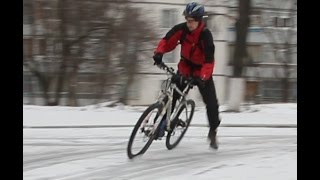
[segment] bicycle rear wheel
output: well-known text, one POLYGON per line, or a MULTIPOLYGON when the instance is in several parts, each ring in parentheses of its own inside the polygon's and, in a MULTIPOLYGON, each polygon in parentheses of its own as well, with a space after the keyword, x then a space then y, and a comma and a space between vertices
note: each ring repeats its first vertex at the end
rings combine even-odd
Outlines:
POLYGON ((189 126, 192 119, 195 107, 195 102, 192 100, 187 100, 187 105, 183 105, 178 112, 176 118, 170 123, 173 123, 172 126, 173 127, 171 131, 168 132, 166 139, 166 146, 168 150, 170 150, 176 147, 179 143, 183 137, 187 130, 189 126))
POLYGON ((127 150, 127 154, 130 159, 134 158, 136 156, 144 154, 151 144, 159 130, 160 127, 159 124, 162 117, 160 114, 162 109, 162 105, 158 102, 151 105, 146 109, 137 122, 132 132, 128 143, 127 150))

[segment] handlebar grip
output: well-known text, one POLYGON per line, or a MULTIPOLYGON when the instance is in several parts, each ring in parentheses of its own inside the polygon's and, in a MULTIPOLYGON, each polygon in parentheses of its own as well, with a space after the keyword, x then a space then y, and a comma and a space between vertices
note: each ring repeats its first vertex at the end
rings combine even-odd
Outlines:
POLYGON ((170 73, 171 74, 175 74, 174 71, 175 70, 171 67, 169 67, 163 62, 157 65, 159 68, 164 70, 170 73))

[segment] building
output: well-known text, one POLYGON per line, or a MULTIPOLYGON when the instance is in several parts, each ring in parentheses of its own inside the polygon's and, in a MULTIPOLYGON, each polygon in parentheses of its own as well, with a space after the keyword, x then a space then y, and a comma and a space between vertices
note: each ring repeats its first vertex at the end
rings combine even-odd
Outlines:
MULTIPOLYGON (((276 4, 267 4, 262 1, 255 0, 253 4, 251 19, 251 24, 248 35, 248 51, 250 58, 244 69, 244 76, 246 79, 246 101, 258 103, 269 102, 277 102, 281 100, 281 93, 282 85, 281 78, 284 71, 284 66, 291 72, 288 78, 290 83, 289 100, 295 103, 297 95, 297 74, 296 70, 297 64, 296 55, 296 10, 292 10, 292 5, 293 1, 285 1, 285 3, 277 1, 272 1, 276 4), (279 44, 283 46, 288 38, 290 38, 291 56, 292 60, 284 64, 281 63, 281 59, 275 59, 274 53, 283 53, 287 51, 280 49, 279 52, 274 52, 274 44, 279 44), (278 41, 272 41, 265 31, 267 25, 281 32, 280 36, 292 30, 292 36, 278 41)), ((206 19, 207 26, 212 32, 216 49, 215 54, 216 63, 213 77, 216 87, 218 99, 220 104, 226 104, 228 100, 229 90, 229 78, 232 74, 232 66, 230 66, 233 53, 235 37, 234 19, 237 15, 237 1, 224 1, 201 1, 205 6, 206 12, 208 16, 206 19)), ((164 36, 167 31, 176 24, 186 21, 182 15, 186 3, 191 1, 182 0, 173 2, 163 0, 161 1, 134 1, 137 8, 141 8, 143 12, 151 12, 147 16, 152 20, 159 31, 159 39, 164 36)), ((141 69, 136 86, 137 90, 136 99, 132 99, 132 104, 149 104, 156 98, 161 83, 166 77, 150 63, 141 69), (152 86, 149 85, 152 81, 152 86)), ((166 54, 164 58, 167 63, 175 67, 180 57, 180 47, 178 47, 171 53, 166 54)), ((190 96, 202 105, 200 94, 196 91, 190 91, 190 96)))
MULTIPOLYGON (((289 100, 295 102, 297 95, 297 87, 296 32, 296 22, 297 14, 292 5, 294 0, 278 1, 275 0, 267 3, 261 0, 254 0, 252 3, 251 25, 248 36, 248 58, 243 76, 246 78, 246 101, 258 103, 261 102, 277 102, 281 100, 281 90, 284 73, 287 72, 290 88, 289 100), (273 38, 270 34, 277 34, 273 38)), ((235 31, 234 25, 237 14, 237 0, 217 0, 213 1, 203 0, 198 2, 203 3, 208 17, 205 19, 207 26, 212 32, 216 49, 215 56, 216 63, 213 77, 216 87, 218 99, 220 104, 227 104, 229 93, 229 78, 232 74, 232 70, 231 61, 234 47, 235 31)), ((131 0, 130 4, 141 11, 143 15, 157 31, 158 39, 162 38, 174 25, 185 21, 182 13, 188 0, 178 0, 174 1, 164 0, 131 0)), ((165 74, 154 66, 152 60, 152 54, 157 42, 154 42, 154 47, 146 47, 145 51, 150 54, 150 57, 143 57, 143 62, 130 89, 129 99, 128 103, 132 105, 147 105, 154 102, 159 92, 161 84, 166 78, 165 74)), ((41 59, 41 54, 43 50, 44 42, 40 35, 33 39, 29 35, 28 22, 35 20, 38 17, 26 16, 24 11, 24 40, 25 44, 30 44, 31 38, 33 43, 33 51, 40 55, 36 57, 41 59)), ((180 47, 178 46, 174 51, 165 55, 164 60, 167 64, 175 68, 180 56, 180 47)), ((28 101, 27 95, 30 89, 26 88, 31 81, 28 70, 24 68, 24 83, 24 104, 28 101)), ((195 99, 197 106, 202 106, 202 99, 196 88, 191 92, 189 97, 195 99)), ((92 102, 85 99, 79 105, 84 105, 92 102)), ((41 26, 37 26, 36 30, 41 32, 41 26)), ((35 102, 35 104, 41 104, 40 100, 35 102)))

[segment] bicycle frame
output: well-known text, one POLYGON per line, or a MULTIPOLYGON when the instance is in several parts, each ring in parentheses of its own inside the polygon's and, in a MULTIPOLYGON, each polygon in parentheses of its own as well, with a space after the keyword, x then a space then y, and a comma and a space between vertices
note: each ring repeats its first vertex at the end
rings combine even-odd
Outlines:
POLYGON ((144 154, 150 146, 153 140, 161 139, 164 134, 163 130, 168 131, 166 138, 166 147, 170 150, 177 146, 181 140, 189 126, 193 115, 195 106, 195 102, 191 99, 187 99, 188 92, 194 85, 198 85, 196 77, 188 78, 181 78, 178 74, 174 73, 174 69, 169 67, 162 63, 163 64, 158 65, 160 68, 165 70, 168 75, 168 79, 164 83, 159 94, 157 101, 149 106, 143 113, 140 117, 135 126, 131 134, 128 145, 127 150, 128 157, 131 159, 136 156, 144 154), (144 144, 140 151, 134 152, 138 148, 132 148, 134 141, 140 137, 136 137, 137 133, 141 136, 142 134, 142 140, 144 144), (174 98, 172 97, 176 95, 176 91, 180 96, 176 101, 174 107, 172 107, 173 102, 174 98), (184 117, 180 117, 184 110, 186 110, 186 119, 184 122, 184 117), (179 81, 181 82, 183 79, 183 89, 180 90, 179 81), (162 127, 158 126, 166 120, 167 124, 161 124, 162 127), (181 131, 180 135, 175 135, 177 131, 181 131), (169 139, 173 139, 173 142, 169 139), (175 136, 174 138, 171 137, 175 136))
MULTIPOLYGON (((165 90, 161 90, 161 94, 159 96, 158 100, 164 107, 159 115, 162 116, 166 113, 167 125, 166 123, 167 129, 167 130, 171 130, 170 125, 172 120, 176 118, 177 114, 184 104, 186 107, 186 114, 188 118, 188 116, 187 103, 186 98, 190 89, 192 88, 192 84, 191 81, 187 82, 185 87, 182 91, 178 88, 176 84, 171 82, 171 78, 174 74, 172 70, 167 67, 164 68, 167 70, 168 79, 163 83, 167 83, 169 84, 169 86, 166 84, 165 90), (177 99, 178 102, 180 98, 180 101, 177 107, 178 108, 175 108, 174 112, 172 112, 172 108, 173 94, 174 91, 176 91, 181 95, 179 99, 177 99)), ((156 129, 160 122, 161 121, 159 121, 154 124, 156 129)))

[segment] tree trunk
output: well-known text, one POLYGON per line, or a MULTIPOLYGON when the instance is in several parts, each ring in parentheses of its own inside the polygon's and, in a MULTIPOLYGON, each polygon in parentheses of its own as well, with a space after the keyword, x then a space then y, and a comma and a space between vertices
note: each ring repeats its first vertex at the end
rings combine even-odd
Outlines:
POLYGON ((233 76, 230 80, 229 108, 229 111, 232 111, 239 112, 241 103, 244 101, 245 91, 245 79, 240 77, 244 76, 243 75, 243 70, 244 58, 246 58, 247 54, 246 46, 247 46, 246 39, 247 41, 247 34, 250 23, 249 14, 250 16, 250 8, 251 4, 250 0, 239 0, 239 8, 238 6, 239 17, 236 22, 235 27, 236 25, 236 34, 235 51, 233 55, 233 76))
POLYGON ((69 47, 64 46, 63 49, 63 53, 62 60, 60 68, 58 75, 57 86, 56 85, 55 98, 54 105, 59 105, 60 103, 62 89, 63 89, 66 76, 66 64, 68 60, 69 56, 69 49, 66 49, 69 47))
MULTIPOLYGON (((286 48, 285 55, 285 59, 283 67, 284 72, 284 76, 282 84, 282 101, 286 103, 289 102, 290 92, 290 82, 289 80, 291 75, 290 68, 291 68, 289 64, 292 63, 292 58, 290 45, 288 41, 285 44, 285 50, 286 48)), ((292 38, 291 37, 291 34, 289 34, 288 39, 292 38)))
POLYGON ((131 57, 134 58, 129 60, 127 68, 126 66, 127 72, 127 77, 128 77, 126 82, 123 88, 124 88, 119 99, 119 102, 126 105, 128 104, 128 98, 131 84, 132 84, 134 80, 134 76, 137 68, 137 59, 136 54, 138 52, 134 52, 135 54, 135 55, 131 57))
MULTIPOLYGON (((106 80, 107 76, 106 78, 106 73, 104 72, 104 68, 101 68, 100 72, 99 69, 96 74, 97 76, 97 84, 98 84, 96 88, 95 103, 96 104, 100 103, 103 98, 105 88, 106 80)), ((102 64, 100 65, 104 64, 104 60, 100 60, 97 64, 102 64)))
MULTIPOLYGON (((286 102, 285 103, 289 102, 290 92, 290 75, 291 75, 290 71, 290 67, 287 61, 284 65, 283 69, 284 71, 284 77, 282 79, 282 102, 286 102)), ((286 58, 289 58, 290 58, 287 54, 286 58)))
POLYGON ((235 27, 236 25, 236 38, 235 51, 233 60, 234 60, 233 76, 236 77, 240 77, 242 76, 243 64, 244 60, 242 59, 246 58, 246 47, 247 43, 246 42, 248 29, 250 22, 249 16, 250 14, 250 0, 239 0, 239 17, 236 22, 235 27))
POLYGON ((289 101, 289 97, 290 89, 289 90, 290 83, 288 78, 283 78, 282 81, 282 88, 283 86, 282 95, 282 102, 287 103, 289 101))
POLYGON ((58 5, 58 14, 60 21, 61 19, 60 30, 60 41, 62 45, 62 61, 59 70, 57 84, 55 94, 55 100, 53 104, 54 105, 59 105, 60 103, 60 98, 62 89, 64 84, 64 80, 66 73, 66 64, 69 57, 70 51, 69 47, 66 41, 66 27, 65 10, 64 8, 65 4, 65 0, 59 0, 58 5))
POLYGON ((33 77, 29 77, 29 82, 30 80, 29 87, 30 91, 29 94, 30 98, 29 96, 29 102, 31 105, 35 105, 35 104, 34 89, 32 81, 33 77))
POLYGON ((43 93, 42 95, 44 100, 44 104, 46 105, 50 105, 50 98, 48 94, 49 87, 49 83, 50 81, 49 77, 45 77, 47 76, 38 71, 32 68, 28 65, 26 65, 30 71, 38 81, 37 81, 39 85, 39 86, 43 93))
POLYGON ((244 101, 245 93, 246 90, 245 89, 246 85, 245 87, 246 82, 244 78, 230 78, 230 89, 229 100, 228 111, 236 112, 240 112, 240 106, 243 101, 244 101))
MULTIPOLYGON (((73 70, 70 75, 69 80, 69 88, 68 88, 69 90, 68 95, 69 93, 68 101, 68 105, 71 106, 78 106, 77 98, 76 95, 77 79, 78 69, 79 69, 77 64, 78 63, 74 62, 73 70)), ((74 59, 73 61, 75 61, 74 59)))

